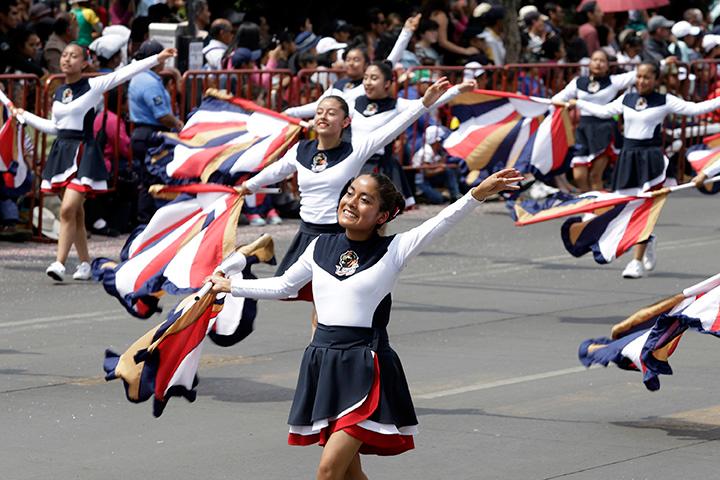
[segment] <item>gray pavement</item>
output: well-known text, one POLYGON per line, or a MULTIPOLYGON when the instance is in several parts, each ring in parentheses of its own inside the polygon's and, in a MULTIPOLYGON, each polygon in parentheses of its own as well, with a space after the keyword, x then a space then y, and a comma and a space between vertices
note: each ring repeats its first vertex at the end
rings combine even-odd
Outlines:
MULTIPOLYGON (((717 479, 717 452, 720 436, 720 381, 714 368, 720 358, 720 342, 708 336, 687 334, 671 361, 676 375, 662 377, 660 392, 648 392, 637 373, 608 368, 583 369, 577 359, 577 348, 582 339, 609 334, 610 325, 642 307, 719 271, 720 227, 717 198, 689 192, 670 197, 658 223, 658 269, 647 278, 635 281, 619 278, 627 258, 610 265, 596 265, 590 257, 575 259, 564 252, 559 236, 559 221, 522 228, 514 227, 500 204, 487 204, 411 263, 395 292, 390 337, 402 360, 414 395, 421 431, 414 451, 393 458, 364 457, 363 465, 370 478, 415 479, 717 479)), ((172 398, 161 419, 151 417, 151 404, 129 404, 119 381, 107 383, 101 378, 104 348, 123 349, 162 318, 142 322, 132 318, 95 283, 52 284, 42 272, 53 256, 53 245, 0 243, 0 463, 1 479, 108 479, 155 478, 269 479, 312 478, 321 449, 286 446, 286 422, 300 358, 310 334, 308 304, 261 301, 255 332, 239 345, 227 349, 206 345, 195 404, 172 398)), ((288 245, 296 224, 289 222, 280 227, 240 229, 241 238, 252 239, 262 230, 274 234, 279 255, 288 245)), ((394 221, 394 230, 406 230, 438 210, 427 206, 394 221)), ((92 239, 91 250, 94 255, 116 256, 123 241, 92 239)), ((271 267, 255 269, 260 276, 272 273, 271 267)))

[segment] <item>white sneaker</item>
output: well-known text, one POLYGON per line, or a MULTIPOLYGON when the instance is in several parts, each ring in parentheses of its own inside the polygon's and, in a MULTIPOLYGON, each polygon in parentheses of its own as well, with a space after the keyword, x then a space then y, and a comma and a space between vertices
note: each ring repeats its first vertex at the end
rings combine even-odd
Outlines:
POLYGON ((656 244, 656 235, 651 235, 647 243, 645 252, 642 260, 643 266, 646 271, 651 271, 655 269, 656 263, 656 250, 655 252, 656 244))
POLYGON ((632 259, 627 265, 622 273, 622 278, 636 279, 640 278, 644 276, 644 270, 643 265, 641 261, 636 259, 632 259))
POLYGON ((46 270, 46 274, 54 280, 61 283, 64 279, 65 271, 65 266, 58 261, 54 261, 46 270))
POLYGON ((73 275, 73 280, 89 280, 92 278, 91 265, 87 262, 82 262, 77 266, 76 270, 73 275))

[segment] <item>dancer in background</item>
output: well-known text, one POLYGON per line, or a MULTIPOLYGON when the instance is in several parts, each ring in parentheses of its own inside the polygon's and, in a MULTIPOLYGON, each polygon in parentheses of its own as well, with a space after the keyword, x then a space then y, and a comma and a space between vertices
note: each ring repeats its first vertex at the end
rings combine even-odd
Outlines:
POLYGON ((95 118, 95 109, 103 100, 103 93, 130 79, 134 75, 164 62, 176 54, 175 49, 167 49, 146 59, 132 63, 109 74, 85 79, 82 74, 88 63, 88 50, 77 44, 69 44, 63 51, 60 61, 60 67, 65 76, 65 83, 56 89, 53 101, 51 119, 45 119, 20 109, 13 109, 13 115, 22 118, 32 127, 50 135, 56 135, 42 173, 41 189, 44 193, 61 195, 60 228, 56 260, 46 269, 46 274, 57 281, 64 281, 65 265, 71 246, 75 245, 80 262, 72 277, 77 280, 90 280, 91 274, 83 205, 86 195, 107 192, 108 171, 105 166, 103 156, 93 134, 93 122, 95 118))

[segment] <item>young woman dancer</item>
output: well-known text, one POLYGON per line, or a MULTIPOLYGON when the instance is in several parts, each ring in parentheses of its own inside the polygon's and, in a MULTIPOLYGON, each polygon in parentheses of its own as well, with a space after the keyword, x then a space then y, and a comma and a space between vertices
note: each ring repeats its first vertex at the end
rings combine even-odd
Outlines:
MULTIPOLYGON (((346 102, 339 96, 329 96, 322 99, 318 105, 314 120, 317 139, 300 141, 279 160, 242 184, 241 193, 253 193, 263 186, 275 183, 297 171, 300 196, 300 209, 301 225, 275 275, 281 275, 298 259, 310 242, 323 233, 335 233, 342 231, 337 222, 337 203, 340 192, 345 184, 359 173, 364 164, 376 152, 394 139, 433 105, 449 87, 449 82, 443 77, 429 88, 422 99, 412 101, 409 107, 379 128, 365 135, 353 135, 350 141, 343 139, 343 132, 351 123, 349 108, 346 102)), ((311 300, 310 289, 306 288, 301 294, 300 299, 311 300)), ((469 84, 465 88, 471 89, 473 85, 469 84)))
MULTIPOLYGON (((575 105, 592 115, 601 118, 607 118, 622 114, 624 129, 624 141, 615 170, 612 185, 612 189, 621 193, 632 195, 643 192, 663 184, 666 178, 666 170, 669 162, 662 149, 662 127, 665 117, 669 114, 677 114, 690 116, 704 114, 720 108, 720 97, 698 103, 688 102, 673 95, 659 93, 655 91, 659 78, 659 67, 654 63, 645 62, 637 68, 636 93, 627 93, 607 105, 600 105, 580 99, 570 101, 570 105, 575 105)), ((655 249, 655 237, 653 234, 648 241, 636 246, 633 259, 628 264, 621 275, 625 278, 640 278, 648 271, 653 270, 656 262, 655 249)))
POLYGON ((46 274, 57 281, 63 281, 65 273, 65 265, 71 246, 75 245, 80 263, 72 277, 77 280, 87 280, 91 278, 83 205, 86 194, 99 193, 107 190, 108 171, 105 166, 102 153, 93 135, 93 123, 95 116, 95 109, 103 100, 103 94, 129 79, 134 75, 164 62, 176 54, 175 49, 166 49, 159 54, 130 64, 109 74, 85 79, 81 74, 88 64, 87 49, 76 44, 69 44, 61 54, 60 67, 66 83, 57 88, 53 99, 51 119, 45 119, 20 109, 14 109, 13 114, 24 119, 32 127, 50 135, 56 135, 42 173, 41 190, 47 194, 58 194, 62 196, 60 215, 60 229, 56 260, 46 270, 46 274))
POLYGON ((378 229, 403 211, 404 205, 402 196, 386 176, 378 174, 360 175, 343 190, 336 214, 344 233, 322 235, 311 242, 297 262, 280 277, 246 281, 238 278, 210 277, 215 291, 255 298, 288 298, 311 281, 319 319, 315 336, 303 355, 297 386, 289 417, 290 430, 288 442, 292 445, 307 445, 318 443, 324 446, 317 473, 317 479, 364 479, 359 454, 397 455, 414 447, 413 435, 417 432, 417 421, 405 376, 399 358, 390 346, 386 329, 390 316, 392 291, 407 262, 469 214, 488 196, 504 190, 517 190, 522 175, 514 169, 505 169, 490 176, 460 199, 418 227, 403 233, 386 237, 378 235, 378 229))
MULTIPOLYGON (((287 109, 284 113, 297 118, 312 118, 315 114, 319 102, 324 98, 331 95, 341 96, 350 104, 358 97, 364 93, 363 82, 364 74, 369 62, 368 52, 358 46, 349 48, 345 54, 346 70, 347 77, 341 79, 336 82, 322 94, 318 100, 307 104, 287 109)), ((411 39, 420 21, 420 14, 407 19, 401 32, 386 60, 392 65, 399 62, 411 39)))
MULTIPOLYGON (((580 120, 576 130, 576 150, 571 165, 576 186, 583 192, 603 189, 603 175, 610 158, 616 158, 613 142, 619 135, 617 124, 612 118, 600 118, 591 114, 587 110, 580 108, 580 120)), ((567 102, 572 99, 580 99, 600 105, 606 105, 616 98, 619 94, 634 84, 636 80, 636 71, 615 75, 608 75, 609 65, 607 53, 602 50, 597 50, 592 54, 589 66, 590 75, 576 77, 562 90, 552 97, 553 102, 567 102)))

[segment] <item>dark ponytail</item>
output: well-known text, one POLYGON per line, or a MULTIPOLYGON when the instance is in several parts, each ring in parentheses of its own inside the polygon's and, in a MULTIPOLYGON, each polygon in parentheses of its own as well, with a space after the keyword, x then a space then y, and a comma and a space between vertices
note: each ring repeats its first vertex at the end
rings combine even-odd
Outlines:
POLYGON ((403 213, 405 206, 405 199, 389 177, 380 173, 369 173, 367 175, 373 178, 377 185, 377 189, 380 200, 380 211, 389 213, 388 219, 385 224, 393 220, 394 218, 403 213))

